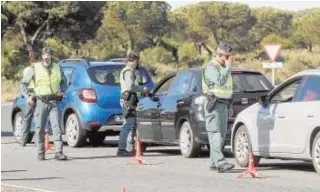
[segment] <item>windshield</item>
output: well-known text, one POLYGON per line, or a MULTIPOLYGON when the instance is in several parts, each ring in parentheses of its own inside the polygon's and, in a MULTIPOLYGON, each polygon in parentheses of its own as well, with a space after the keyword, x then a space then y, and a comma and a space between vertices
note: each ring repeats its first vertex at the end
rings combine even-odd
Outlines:
POLYGON ((265 76, 261 74, 251 73, 240 73, 238 74, 233 74, 233 88, 234 92, 240 92, 245 91, 243 92, 266 91, 270 91, 273 87, 271 83, 269 81, 265 76))
MULTIPOLYGON (((88 72, 89 72, 90 79, 96 83, 108 85, 120 85, 120 74, 121 70, 125 67, 122 65, 119 65, 115 66, 101 66, 93 67, 89 68, 88 72)), ((141 86, 150 82, 150 78, 145 68, 140 67, 138 70, 139 74, 140 74, 140 78, 142 81, 140 84, 141 86)))

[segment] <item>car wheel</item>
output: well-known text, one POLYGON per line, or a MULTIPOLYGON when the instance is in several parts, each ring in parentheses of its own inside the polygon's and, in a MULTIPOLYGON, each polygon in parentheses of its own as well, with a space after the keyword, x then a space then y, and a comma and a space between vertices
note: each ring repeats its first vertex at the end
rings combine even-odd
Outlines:
POLYGON ((106 135, 106 133, 104 132, 99 132, 96 131, 92 132, 88 132, 88 137, 90 142, 93 147, 101 146, 103 143, 105 139, 106 135))
POLYGON ((314 139, 312 147, 312 159, 314 168, 319 175, 320 173, 320 132, 319 132, 314 139))
POLYGON ((23 119, 23 115, 21 111, 15 114, 13 126, 14 136, 16 140, 16 142, 20 142, 22 134, 23 119))
POLYGON ((66 130, 67 142, 70 147, 83 147, 86 141, 86 130, 83 129, 76 114, 73 113, 68 116, 65 126, 66 130))
MULTIPOLYGON (((249 163, 249 157, 251 150, 251 143, 250 136, 249 136, 247 128, 243 125, 237 130, 235 137, 234 138, 234 156, 236 161, 239 166, 244 167, 248 167, 249 163)), ((254 157, 254 162, 255 166, 258 166, 260 159, 260 157, 254 157)))
POLYGON ((180 129, 179 144, 181 153, 184 157, 189 158, 197 156, 200 153, 201 149, 201 145, 200 145, 196 142, 194 134, 192 129, 189 123, 188 122, 184 122, 181 127, 180 129))

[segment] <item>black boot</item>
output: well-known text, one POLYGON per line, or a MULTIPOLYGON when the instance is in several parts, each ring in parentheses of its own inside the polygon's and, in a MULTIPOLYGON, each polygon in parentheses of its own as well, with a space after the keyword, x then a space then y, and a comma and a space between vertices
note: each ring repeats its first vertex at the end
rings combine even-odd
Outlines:
POLYGON ((233 169, 235 166, 234 164, 228 163, 224 163, 220 165, 220 167, 219 165, 217 169, 218 173, 221 173, 226 171, 229 170, 233 169))
POLYGON ((135 153, 133 152, 129 152, 125 150, 118 150, 117 155, 117 156, 122 157, 130 157, 135 156, 135 153))
POLYGON ((42 161, 45 160, 45 154, 43 153, 38 153, 38 160, 42 161))
POLYGON ((210 166, 210 170, 216 170, 217 168, 214 164, 210 166))
POLYGON ((59 152, 55 154, 55 159, 58 160, 67 160, 67 156, 62 153, 63 152, 59 152))

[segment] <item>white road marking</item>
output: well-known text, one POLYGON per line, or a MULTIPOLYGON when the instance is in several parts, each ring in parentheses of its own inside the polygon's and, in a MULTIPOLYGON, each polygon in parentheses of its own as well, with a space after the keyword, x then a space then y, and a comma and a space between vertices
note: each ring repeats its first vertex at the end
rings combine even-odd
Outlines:
POLYGON ((53 191, 52 191, 41 189, 29 187, 17 186, 19 185, 4 184, 3 183, 0 185, 14 188, 23 189, 32 190, 42 192, 55 192, 53 191))
POLYGON ((13 105, 13 102, 9 103, 6 103, 0 105, 2 106, 8 106, 13 105))

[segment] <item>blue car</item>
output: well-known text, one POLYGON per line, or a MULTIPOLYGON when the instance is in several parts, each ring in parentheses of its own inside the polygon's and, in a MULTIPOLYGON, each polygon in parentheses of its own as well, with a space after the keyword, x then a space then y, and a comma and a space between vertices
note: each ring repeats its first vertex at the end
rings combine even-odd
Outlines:
MULTIPOLYGON (((121 62, 89 62, 83 59, 69 59, 58 62, 67 79, 68 88, 65 93, 66 97, 59 103, 60 119, 60 124, 62 128, 62 132, 66 135, 68 145, 72 147, 83 147, 88 137, 92 145, 96 146, 101 144, 107 135, 118 135, 123 122, 122 114, 122 110, 119 102, 120 98, 120 81, 119 79, 121 70, 125 67, 125 63, 121 62)), ((25 107, 25 102, 23 96, 19 96, 14 101, 11 119, 14 134, 17 140, 20 140, 23 115, 23 110, 25 107)), ((146 87, 150 90, 153 89, 154 84, 149 73, 142 65, 138 70, 142 79, 141 86, 146 87)), ((33 118, 31 132, 27 140, 31 142, 35 129, 35 123, 33 118)), ((47 126, 50 132, 50 121, 47 119, 47 126)))

